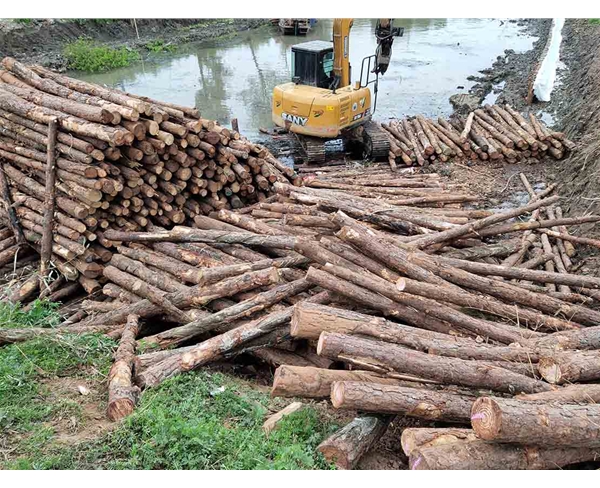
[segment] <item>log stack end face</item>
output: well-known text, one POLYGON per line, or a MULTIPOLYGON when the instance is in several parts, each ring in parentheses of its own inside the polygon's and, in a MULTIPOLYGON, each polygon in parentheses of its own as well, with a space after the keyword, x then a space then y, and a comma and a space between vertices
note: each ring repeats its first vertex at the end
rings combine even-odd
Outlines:
POLYGON ((502 413, 500 409, 492 398, 484 397, 476 400, 473 404, 471 411, 471 424, 478 437, 485 440, 492 440, 496 438, 502 427, 502 413))

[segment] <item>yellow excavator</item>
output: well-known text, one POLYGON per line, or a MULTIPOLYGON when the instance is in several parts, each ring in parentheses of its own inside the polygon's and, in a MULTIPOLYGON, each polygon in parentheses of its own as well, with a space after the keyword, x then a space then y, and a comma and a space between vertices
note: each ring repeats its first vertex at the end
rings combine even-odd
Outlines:
POLYGON ((378 19, 375 30, 377 44, 376 53, 363 59, 359 81, 351 85, 351 74, 349 40, 353 19, 333 19, 333 42, 315 40, 292 46, 292 82, 276 86, 273 91, 272 116, 274 124, 296 134, 309 162, 324 162, 327 156, 326 142, 330 140, 343 139, 346 147, 366 159, 388 158, 389 144, 387 136, 371 119, 376 107, 379 74, 384 75, 389 65, 394 37, 403 35, 403 28, 394 28, 392 19, 378 19), (373 103, 369 87, 373 83, 374 98, 373 103))

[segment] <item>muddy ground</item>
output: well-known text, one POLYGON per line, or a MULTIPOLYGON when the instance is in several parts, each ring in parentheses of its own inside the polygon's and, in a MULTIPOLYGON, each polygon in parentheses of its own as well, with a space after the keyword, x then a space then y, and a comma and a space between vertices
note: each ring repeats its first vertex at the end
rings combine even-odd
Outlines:
POLYGON ((259 27, 268 24, 268 19, 136 19, 137 30, 131 19, 31 19, 31 23, 17 23, 11 20, 0 19, 0 57, 11 56, 31 64, 35 63, 55 69, 66 69, 66 61, 61 53, 66 45, 80 38, 88 38, 113 47, 124 47, 144 51, 146 44, 153 40, 159 39, 175 45, 212 39, 259 27))

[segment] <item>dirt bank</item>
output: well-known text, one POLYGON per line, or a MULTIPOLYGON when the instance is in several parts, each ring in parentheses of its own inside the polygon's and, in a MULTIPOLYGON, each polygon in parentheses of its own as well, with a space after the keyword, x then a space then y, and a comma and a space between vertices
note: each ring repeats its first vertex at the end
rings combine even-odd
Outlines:
POLYGON ((130 48, 143 50, 148 42, 157 39, 176 44, 206 40, 262 26, 268 23, 268 19, 137 19, 137 34, 134 23, 129 19, 33 19, 26 24, 4 19, 0 21, 0 56, 12 56, 28 63, 36 63, 57 69, 65 68, 65 60, 62 54, 64 47, 69 43, 81 38, 89 38, 116 47, 126 46, 130 48))
MULTIPOLYGON (((539 60, 547 40, 551 24, 551 19, 532 19, 521 21, 527 23, 527 31, 538 38, 532 50, 524 53, 508 52, 497 60, 490 69, 482 70, 483 76, 475 78, 478 82, 471 91, 484 98, 498 83, 505 82, 496 103, 509 103, 523 112, 545 113, 551 116, 549 125, 557 130, 566 132, 569 137, 578 143, 578 149, 563 161, 550 161, 536 167, 526 167, 512 168, 502 164, 493 169, 488 165, 481 171, 489 175, 490 171, 500 178, 509 179, 513 172, 523 169, 549 181, 555 181, 561 185, 560 193, 567 197, 562 206, 573 212, 587 211, 596 213, 600 211, 600 200, 598 193, 600 186, 600 60, 598 56, 600 49, 600 25, 594 24, 587 19, 567 19, 564 27, 557 81, 549 103, 535 102, 530 106, 526 104, 527 80, 535 64, 539 60)), ((589 226, 578 231, 600 236, 600 229, 589 226)))

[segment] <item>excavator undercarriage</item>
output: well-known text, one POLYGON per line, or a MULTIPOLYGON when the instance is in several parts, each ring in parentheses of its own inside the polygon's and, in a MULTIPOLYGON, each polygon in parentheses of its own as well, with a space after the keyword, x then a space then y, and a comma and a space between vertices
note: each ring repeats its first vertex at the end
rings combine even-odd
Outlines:
POLYGON ((310 163, 322 163, 328 160, 338 157, 340 152, 349 153, 355 158, 366 160, 383 160, 387 159, 390 148, 389 139, 386 134, 380 126, 372 121, 370 121, 345 132, 340 139, 333 141, 325 139, 295 134, 297 140, 302 150, 305 162, 310 163))

